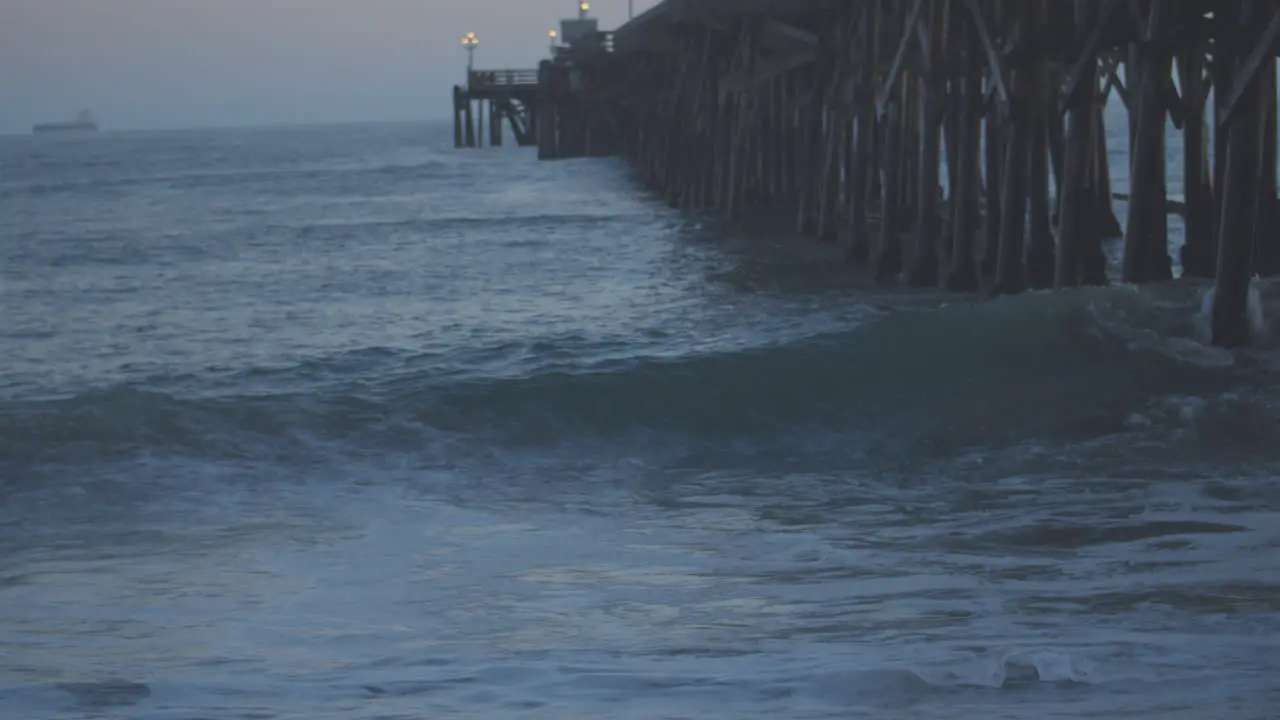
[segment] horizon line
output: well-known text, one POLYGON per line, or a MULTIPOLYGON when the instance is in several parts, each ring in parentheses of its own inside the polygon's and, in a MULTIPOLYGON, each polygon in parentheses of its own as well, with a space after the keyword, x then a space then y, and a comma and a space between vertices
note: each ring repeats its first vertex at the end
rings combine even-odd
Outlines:
MULTIPOLYGON (((270 121, 257 123, 196 125, 186 126, 144 126, 102 127, 96 134, 116 134, 221 130, 246 130, 331 127, 361 125, 375 125, 448 124, 451 119, 447 116, 434 116, 425 118, 366 120, 302 121, 270 121)), ((33 135, 30 127, 24 130, 0 130, 0 137, 24 137, 33 135)))

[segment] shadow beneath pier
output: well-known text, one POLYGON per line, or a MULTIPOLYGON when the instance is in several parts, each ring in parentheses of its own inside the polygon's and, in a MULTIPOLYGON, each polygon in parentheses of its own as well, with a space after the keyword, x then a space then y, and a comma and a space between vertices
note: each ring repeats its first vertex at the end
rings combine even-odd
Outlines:
POLYGON ((680 211, 680 239, 685 244, 714 250, 716 261, 707 266, 703 278, 712 285, 726 287, 737 293, 821 298, 844 297, 886 309, 901 307, 936 307, 943 303, 958 304, 982 301, 981 295, 944 295, 940 289, 911 287, 896 280, 889 282, 878 281, 868 263, 852 264, 846 261, 847 240, 820 242, 796 230, 794 210, 786 207, 752 207, 732 219, 714 212, 680 211))

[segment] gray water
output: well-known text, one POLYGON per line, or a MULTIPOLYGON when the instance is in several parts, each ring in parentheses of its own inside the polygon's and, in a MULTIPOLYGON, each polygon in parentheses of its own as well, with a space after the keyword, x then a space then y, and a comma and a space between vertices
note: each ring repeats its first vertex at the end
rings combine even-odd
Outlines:
MULTIPOLYGON (((837 261, 839 252, 756 222, 742 227, 666 208, 612 159, 538 163, 526 150, 453 151, 447 127, 357 126, 0 139, 0 717, 7 718, 745 718, 1274 718, 1280 703, 1280 456, 1276 342, 1236 355, 1204 347, 1204 283, 1035 294, 990 301, 875 287, 837 261)), ((1276 318, 1277 291, 1263 283, 1260 309, 1276 318)))

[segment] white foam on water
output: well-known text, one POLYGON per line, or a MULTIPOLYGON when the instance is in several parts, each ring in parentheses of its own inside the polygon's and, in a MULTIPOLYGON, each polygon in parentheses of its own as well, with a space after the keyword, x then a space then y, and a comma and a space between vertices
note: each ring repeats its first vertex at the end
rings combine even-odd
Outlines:
MULTIPOLYGON (((1247 315, 1251 336, 1256 341, 1264 339, 1269 336, 1269 326, 1266 320, 1263 300, 1258 286, 1256 282, 1250 284, 1248 292, 1247 309, 1247 315)), ((1212 344, 1212 321, 1216 284, 1203 291, 1201 299, 1200 311, 1194 317, 1197 339, 1205 345, 1212 344)))

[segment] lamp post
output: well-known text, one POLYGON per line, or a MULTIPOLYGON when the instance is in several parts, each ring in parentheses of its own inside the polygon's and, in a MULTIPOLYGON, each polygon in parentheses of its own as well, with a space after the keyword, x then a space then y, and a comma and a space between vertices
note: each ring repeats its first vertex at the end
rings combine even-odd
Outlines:
POLYGON ((557 43, 558 33, 555 29, 551 29, 548 34, 550 39, 550 50, 552 55, 554 56, 556 51, 557 43))
POLYGON ((634 18, 634 0, 628 0, 628 16, 629 20, 634 18))
POLYGON ((461 41, 464 48, 467 52, 468 56, 467 69, 467 84, 469 88, 470 79, 473 68, 475 51, 478 46, 478 38, 475 32, 468 32, 463 37, 461 41))
POLYGON ((590 3, 586 0, 580 0, 579 5, 579 19, 585 19, 590 9, 590 3))

